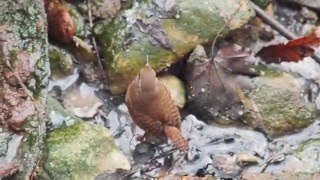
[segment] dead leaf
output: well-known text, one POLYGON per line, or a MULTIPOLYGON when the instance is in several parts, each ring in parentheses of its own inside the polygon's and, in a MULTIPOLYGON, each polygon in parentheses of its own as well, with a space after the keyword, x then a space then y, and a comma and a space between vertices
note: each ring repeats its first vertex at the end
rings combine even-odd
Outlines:
POLYGON ((50 38, 56 41, 61 43, 68 44, 72 42, 72 37, 75 35, 76 31, 76 26, 73 19, 69 13, 67 8, 58 0, 44 0, 45 4, 46 13, 47 13, 48 30, 48 34, 50 38))
POLYGON ((314 49, 311 47, 320 45, 320 38, 314 37, 304 37, 290 41, 289 42, 285 44, 281 43, 276 45, 272 45, 262 48, 255 56, 259 56, 262 60, 268 64, 272 63, 291 62, 297 62, 301 60, 303 60, 303 58, 308 57, 314 54, 314 49))
POLYGON ((233 44, 220 49, 213 63, 207 56, 202 46, 197 46, 193 53, 190 56, 188 61, 186 77, 188 94, 189 110, 199 118, 207 121, 226 116, 231 119, 238 119, 242 114, 242 103, 237 91, 237 87, 244 89, 250 89, 251 87, 249 76, 257 76, 257 74, 250 63, 247 60, 250 54, 237 45, 233 44))

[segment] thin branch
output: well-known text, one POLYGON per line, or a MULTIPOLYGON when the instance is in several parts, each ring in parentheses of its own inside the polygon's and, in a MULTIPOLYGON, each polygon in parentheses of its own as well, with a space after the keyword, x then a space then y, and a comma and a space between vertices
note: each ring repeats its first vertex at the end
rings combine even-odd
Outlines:
MULTIPOLYGON (((223 31, 231 21, 237 13, 238 13, 242 6, 242 4, 239 4, 239 6, 233 14, 229 15, 231 16, 227 18, 225 23, 218 32, 215 37, 212 43, 211 48, 210 63, 210 65, 212 61, 215 69, 217 76, 221 84, 225 91, 226 92, 227 92, 227 88, 225 87, 224 82, 223 82, 216 64, 217 61, 213 60, 215 59, 214 54, 214 49, 216 42, 223 31)), ((209 82, 211 77, 212 76, 209 76, 209 82)), ((211 71, 211 68, 209 68, 209 71, 211 71)), ((208 87, 211 88, 211 86, 208 87)), ((208 90, 211 91, 211 89, 208 90)))
POLYGON ((102 75, 104 81, 106 78, 106 74, 104 70, 103 66, 101 62, 101 58, 98 50, 96 41, 94 36, 93 35, 93 26, 92 15, 90 2, 89 1, 91 0, 87 0, 86 3, 88 10, 89 25, 90 27, 91 37, 93 48, 95 52, 96 58, 97 63, 100 70, 100 74, 102 75))
POLYGON ((211 48, 211 61, 213 61, 214 57, 213 58, 214 54, 214 47, 216 43, 217 40, 222 33, 223 31, 231 21, 234 17, 239 11, 242 6, 242 5, 241 3, 234 13, 230 15, 231 16, 227 18, 226 21, 219 31, 217 33, 213 41, 211 48))

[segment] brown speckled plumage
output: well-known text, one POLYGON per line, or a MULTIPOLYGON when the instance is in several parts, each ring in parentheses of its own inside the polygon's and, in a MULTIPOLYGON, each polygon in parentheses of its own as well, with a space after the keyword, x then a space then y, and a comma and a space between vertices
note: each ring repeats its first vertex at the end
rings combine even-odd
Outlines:
POLYGON ((125 100, 127 106, 130 114, 136 124, 141 128, 148 134, 160 137, 166 137, 172 141, 175 146, 181 150, 185 150, 188 148, 188 144, 182 135, 180 131, 181 119, 179 111, 171 97, 169 92, 163 82, 156 77, 156 74, 152 68, 148 66, 144 66, 140 71, 140 72, 128 87, 125 100))

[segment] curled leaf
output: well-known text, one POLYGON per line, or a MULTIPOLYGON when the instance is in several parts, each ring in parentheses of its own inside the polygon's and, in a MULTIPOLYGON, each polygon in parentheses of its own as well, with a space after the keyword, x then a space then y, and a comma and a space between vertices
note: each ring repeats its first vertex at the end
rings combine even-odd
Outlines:
POLYGON ((237 88, 246 89, 250 89, 251 85, 249 77, 258 75, 247 60, 250 54, 237 45, 233 44, 220 49, 213 62, 207 57, 203 47, 197 46, 193 53, 190 56, 187 66, 186 81, 187 81, 188 101, 189 102, 188 106, 189 110, 199 118, 208 121, 223 117, 226 117, 230 119, 237 119, 242 116, 243 109, 241 100, 237 92, 237 88))
POLYGON ((58 0, 45 0, 45 8, 47 13, 48 31, 49 37, 54 40, 61 43, 68 44, 72 42, 72 38, 75 34, 76 33, 76 29, 74 21, 69 13, 67 8, 58 0))
POLYGON ((289 43, 283 44, 283 43, 275 45, 271 45, 263 48, 255 55, 259 56, 262 60, 268 64, 272 63, 291 62, 297 62, 301 60, 303 60, 303 58, 308 57, 314 54, 314 49, 311 47, 320 45, 320 38, 314 37, 304 37, 297 39, 287 42, 289 43))

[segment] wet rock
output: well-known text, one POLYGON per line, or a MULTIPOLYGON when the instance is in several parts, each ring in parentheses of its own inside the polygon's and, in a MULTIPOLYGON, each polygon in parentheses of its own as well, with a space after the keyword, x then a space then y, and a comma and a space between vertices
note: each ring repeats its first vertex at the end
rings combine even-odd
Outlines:
POLYGON ((318 10, 320 10, 320 2, 315 0, 286 0, 284 1, 297 3, 301 5, 306 6, 317 9, 318 10))
POLYGON ((134 161, 137 164, 144 164, 151 159, 155 152, 155 146, 149 143, 141 143, 136 145, 134 150, 132 154, 134 161))
POLYGON ((182 81, 176 77, 172 75, 161 76, 160 78, 164 83, 169 91, 171 95, 171 96, 175 102, 175 103, 179 108, 183 108, 186 102, 186 92, 185 87, 182 81))
MULTIPOLYGON (((257 132, 240 128, 230 127, 222 127, 216 124, 207 124, 191 115, 182 120, 181 130, 184 137, 188 140, 190 148, 187 154, 180 154, 177 150, 173 154, 173 164, 165 167, 171 168, 170 173, 174 175, 188 175, 193 176, 197 174, 204 176, 208 174, 214 174, 218 177, 235 177, 239 175, 243 169, 237 161, 236 154, 245 153, 255 156, 259 159, 266 157, 268 146, 268 142, 262 133, 257 132)), ((110 112, 107 118, 110 123, 108 126, 112 133, 114 134, 116 143, 121 150, 131 159, 136 148, 141 148, 139 152, 146 152, 146 156, 150 154, 151 158, 140 158, 140 160, 147 161, 143 166, 134 164, 132 168, 140 170, 149 175, 141 174, 141 176, 137 173, 138 178, 147 178, 151 176, 159 176, 158 172, 163 172, 164 158, 171 148, 162 145, 156 144, 149 146, 147 142, 142 142, 137 141, 137 135, 144 135, 144 131, 140 129, 133 123, 131 118, 125 105, 120 105, 117 109, 110 112), (151 152, 153 145, 157 150, 152 157, 151 152)))
POLYGON ((255 128, 262 129, 270 137, 274 137, 294 133, 310 125, 315 119, 315 105, 305 100, 303 96, 303 89, 296 78, 289 74, 283 72, 279 72, 271 70, 267 70, 265 76, 253 78, 253 82, 255 89, 248 93, 247 98, 243 100, 246 114, 250 111, 249 115, 251 120, 246 119, 246 117, 242 119, 255 128))
POLYGON ((95 177, 104 172, 113 172, 118 168, 129 170, 131 165, 121 152, 118 151, 114 143, 113 138, 108 129, 103 127, 86 123, 78 123, 69 127, 56 129, 48 133, 46 144, 46 152, 44 156, 43 172, 40 174, 40 178, 47 179, 95 179, 95 177))
POLYGON ((66 126, 70 126, 76 124, 74 123, 82 122, 82 119, 79 118, 75 116, 70 112, 65 109, 57 100, 51 97, 48 97, 46 111, 49 118, 49 126, 47 126, 51 129, 54 129, 66 126))
POLYGON ((54 87, 58 87, 59 88, 63 91, 67 89, 73 85, 77 81, 79 77, 78 70, 76 69, 74 69, 72 74, 61 79, 60 78, 58 79, 53 80, 52 78, 49 82, 49 86, 48 90, 51 91, 54 87))
POLYGON ((158 72, 166 68, 180 59, 197 45, 211 40, 221 28, 225 22, 235 11, 239 10, 233 17, 227 28, 225 28, 222 34, 224 35, 231 31, 240 27, 246 23, 255 14, 248 1, 242 0, 214 1, 216 0, 201 1, 195 5, 193 1, 185 0, 174 1, 169 0, 165 1, 144 1, 140 2, 136 1, 130 9, 125 10, 116 18, 110 23, 106 25, 96 24, 95 29, 97 39, 102 46, 102 50, 108 71, 109 88, 113 94, 120 94, 124 92, 131 81, 145 63, 147 55, 149 55, 150 65, 158 72))
POLYGON ((320 174, 318 173, 312 173, 314 174, 308 173, 298 173, 286 172, 284 173, 244 173, 242 176, 243 179, 258 180, 278 180, 280 176, 282 180, 292 180, 311 179, 320 179, 320 174))
POLYGON ((297 168, 296 172, 302 172, 315 173, 319 172, 320 163, 318 159, 319 153, 320 138, 316 139, 310 139, 300 144, 300 145, 293 155, 294 156, 298 159, 301 168, 299 171, 297 168))
POLYGON ((264 158, 263 166, 255 167, 253 166, 248 168, 244 173, 255 173, 259 174, 261 172, 277 174, 286 173, 290 174, 309 173, 318 172, 319 162, 318 158, 315 158, 316 154, 318 141, 320 137, 319 121, 315 121, 312 125, 302 130, 301 132, 293 134, 280 137, 275 139, 269 143, 268 147, 269 151, 264 158))
POLYGON ((228 178, 238 176, 242 168, 238 163, 236 154, 239 154, 245 152, 249 154, 257 154, 262 157, 266 156, 267 142, 264 136, 260 133, 239 128, 226 128, 220 127, 214 124, 213 125, 209 125, 197 119, 192 115, 188 115, 183 121, 181 127, 182 133, 189 141, 189 146, 197 149, 198 158, 182 163, 183 168, 179 168, 179 165, 175 165, 171 172, 175 174, 186 174, 195 175, 200 168, 208 166, 205 174, 210 174, 215 173, 216 177, 221 177, 228 178), (196 128, 198 126, 204 126, 200 130, 196 128), (234 139, 231 141, 228 139, 234 139), (208 164, 212 164, 209 167, 208 164))
POLYGON ((167 175, 163 177, 162 176, 161 180, 178 180, 182 179, 189 180, 216 180, 216 178, 215 177, 211 175, 207 175, 203 177, 191 176, 183 176, 167 175))
POLYGON ((54 80, 59 79, 68 75, 72 74, 74 67, 73 62, 72 55, 62 48, 50 44, 48 49, 49 53, 50 67, 52 74, 51 78, 56 79, 54 80))
POLYGON ((95 92, 98 89, 91 87, 84 83, 83 82, 80 86, 76 86, 69 90, 65 95, 63 99, 63 103, 64 107, 78 117, 85 118, 90 118, 94 116, 97 112, 99 108, 103 105, 102 101, 98 98, 96 97, 95 92))
POLYGON ((90 2, 92 2, 91 8, 92 14, 95 18, 98 18, 110 20, 115 17, 118 13, 121 7, 121 1, 119 0, 95 0, 90 2))
POLYGON ((41 157, 43 144, 43 140, 46 130, 44 114, 43 108, 46 102, 48 78, 50 72, 48 54, 46 19, 43 2, 44 1, 38 0, 32 1, 20 0, 16 1, 0 1, 0 59, 0 92, 4 93, 4 89, 19 96, 11 96, 13 101, 9 101, 5 104, 4 97, 0 97, 0 118, 1 123, 0 127, 1 135, 1 150, 2 156, 0 157, 1 167, 6 163, 10 164, 6 168, 13 170, 14 176, 12 179, 24 179, 33 178, 33 173, 41 157), (6 119, 2 117, 3 110, 8 110, 5 112, 10 112, 15 121, 22 122, 18 128, 25 132, 18 135, 14 132, 7 129, 2 123, 6 119), (28 91, 28 95, 26 89, 22 88, 19 83, 24 83, 28 91), (14 74, 20 76, 21 81, 18 80, 14 74), (8 109, 8 103, 15 109, 8 109), (7 67, 8 63, 12 65, 12 69, 7 67), (13 168, 16 166, 20 167, 17 169, 13 168), (2 136, 7 140, 3 141, 2 136), (34 108, 36 103, 38 108, 34 108), (28 110, 32 107, 32 112, 28 110))
POLYGON ((252 165, 259 164, 261 160, 255 156, 252 155, 247 153, 240 153, 236 154, 236 160, 239 165, 243 167, 246 166, 252 165))

